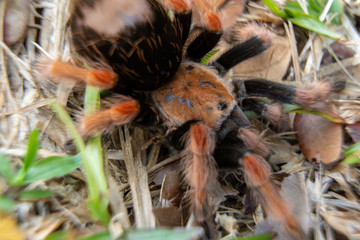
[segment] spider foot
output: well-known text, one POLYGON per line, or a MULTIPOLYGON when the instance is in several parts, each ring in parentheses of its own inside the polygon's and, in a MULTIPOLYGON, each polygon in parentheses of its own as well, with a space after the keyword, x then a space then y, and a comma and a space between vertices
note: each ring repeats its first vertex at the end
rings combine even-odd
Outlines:
POLYGON ((117 125, 121 125, 129 123, 138 115, 139 111, 139 105, 137 101, 132 99, 127 99, 123 101, 125 102, 119 103, 114 105, 110 108, 82 118, 79 129, 82 136, 90 136, 94 134, 94 132, 98 131, 103 132, 109 129, 113 126, 117 125))
POLYGON ((331 91, 331 87, 328 83, 324 82, 313 82, 309 84, 302 87, 298 87, 295 91, 294 97, 294 101, 299 104, 305 107, 310 108, 316 108, 316 105, 320 102, 324 102, 328 96, 331 91))
POLYGON ((224 29, 222 29, 222 24, 219 16, 218 13, 217 13, 213 11, 207 11, 204 15, 204 20, 207 27, 210 31, 219 32, 220 32, 224 29))
POLYGON ((109 71, 95 70, 90 70, 82 68, 66 63, 56 60, 55 61, 48 58, 41 58, 35 66, 40 74, 46 77, 51 79, 56 82, 58 82, 64 79, 69 79, 74 80, 78 82, 83 82, 102 89, 109 89, 114 87, 116 81, 117 75, 114 73, 109 71))

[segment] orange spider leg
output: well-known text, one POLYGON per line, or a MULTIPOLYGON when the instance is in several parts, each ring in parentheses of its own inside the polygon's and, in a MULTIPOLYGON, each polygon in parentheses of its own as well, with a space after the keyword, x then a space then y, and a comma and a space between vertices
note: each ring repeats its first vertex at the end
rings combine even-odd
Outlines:
POLYGON ((211 130, 205 125, 201 123, 191 125, 190 127, 187 145, 185 152, 185 157, 184 161, 185 167, 185 180, 191 188, 191 199, 193 211, 196 221, 201 222, 206 220, 207 216, 207 211, 209 211, 209 204, 208 199, 209 199, 207 187, 215 180, 217 176, 215 160, 212 156, 215 145, 215 137, 211 130))
POLYGON ((186 0, 164 0, 164 5, 170 9, 171 9, 178 13, 181 13, 189 11, 191 8, 190 3, 186 0))
POLYGON ((102 89, 109 89, 114 87, 117 76, 115 73, 106 71, 96 70, 90 70, 59 61, 54 61, 47 59, 41 61, 38 65, 38 67, 40 74, 46 75, 53 80, 58 81, 56 80, 66 78, 82 82, 84 82, 93 86, 98 87, 102 89))
POLYGON ((215 4, 208 2, 210 1, 202 0, 193 0, 194 5, 198 8, 199 13, 201 16, 202 20, 206 26, 210 31, 219 32, 223 30, 222 25, 219 14, 216 12, 216 8, 215 4))
POLYGON ((138 115, 139 109, 139 103, 135 100, 131 99, 129 100, 115 105, 110 108, 85 117, 81 120, 80 130, 83 135, 88 136, 92 134, 96 131, 104 131, 115 125, 122 125, 130 122, 138 115))
POLYGON ((258 189, 262 197, 264 204, 264 209, 268 216, 273 218, 278 221, 284 224, 291 234, 298 237, 296 239, 302 235, 302 231, 296 220, 292 214, 290 208, 286 202, 281 197, 278 190, 271 181, 270 177, 271 173, 270 167, 266 161, 259 156, 248 154, 242 159, 242 162, 246 176, 246 181, 249 185, 258 189))

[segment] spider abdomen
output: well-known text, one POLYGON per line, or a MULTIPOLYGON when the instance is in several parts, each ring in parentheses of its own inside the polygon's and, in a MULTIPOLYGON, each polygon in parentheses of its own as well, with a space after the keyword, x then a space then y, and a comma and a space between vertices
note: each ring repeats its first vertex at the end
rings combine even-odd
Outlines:
MULTIPOLYGON (((151 0, 147 0, 147 11, 143 10, 144 14, 143 19, 136 20, 134 16, 129 16, 123 13, 121 9, 114 13, 114 17, 103 20, 104 23, 108 22, 118 28, 118 30, 104 30, 91 23, 86 21, 88 12, 80 8, 81 4, 77 5, 71 20, 71 25, 74 44, 77 52, 83 57, 92 61, 93 65, 99 64, 110 66, 118 76, 118 80, 115 89, 121 92, 123 89, 140 90, 152 90, 158 88, 171 79, 178 68, 182 58, 182 49, 189 30, 189 23, 191 20, 191 13, 176 14, 172 21, 166 11, 157 1, 151 0), (134 24, 123 26, 120 24, 114 24, 110 21, 118 21, 131 22, 134 24)), ((96 0, 93 12, 100 8, 99 5, 106 4, 108 0, 96 0)))

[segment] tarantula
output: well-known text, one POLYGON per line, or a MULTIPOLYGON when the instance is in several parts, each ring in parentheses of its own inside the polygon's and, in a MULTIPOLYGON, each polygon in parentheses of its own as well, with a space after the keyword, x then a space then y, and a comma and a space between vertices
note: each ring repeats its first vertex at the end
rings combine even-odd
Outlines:
MULTIPOLYGON (((207 2, 198 0, 191 3, 184 0, 165 0, 163 5, 156 0, 117 1, 113 0, 76 0, 70 22, 73 42, 77 52, 94 70, 90 70, 59 61, 43 61, 41 72, 53 79, 68 78, 105 89, 110 89, 115 93, 121 95, 112 106, 82 119, 80 128, 84 135, 89 135, 98 130, 105 130, 114 125, 122 125, 128 123, 136 123, 146 127, 157 125, 165 126, 168 140, 183 153, 184 181, 190 189, 192 211, 197 222, 202 225, 213 213, 210 207, 208 186, 214 183, 217 177, 217 167, 243 168, 246 183, 260 193, 263 197, 263 203, 266 213, 281 223, 296 238, 300 239, 304 236, 301 228, 287 205, 280 196, 276 187, 272 182, 270 166, 264 159, 268 153, 267 147, 259 140, 259 136, 251 130, 251 124, 242 109, 247 107, 243 100, 248 97, 255 96, 267 97, 282 103, 295 103, 309 108, 314 102, 324 100, 329 90, 328 86, 321 86, 298 88, 261 79, 233 79, 230 84, 224 83, 223 76, 235 65, 264 51, 268 44, 266 40, 256 36, 236 45, 221 55, 209 66, 200 65, 199 61, 217 44, 222 35, 222 21, 217 12, 203 6, 207 2), (200 6, 205 27, 199 35, 184 49, 192 23, 193 6, 200 6)), ((223 1, 223 8, 229 1, 223 1)))

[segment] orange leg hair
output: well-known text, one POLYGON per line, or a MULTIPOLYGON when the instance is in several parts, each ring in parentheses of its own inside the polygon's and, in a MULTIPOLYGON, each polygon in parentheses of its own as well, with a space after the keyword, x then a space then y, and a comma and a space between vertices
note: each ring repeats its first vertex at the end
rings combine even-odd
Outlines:
POLYGON ((101 131, 101 132, 105 131, 113 126, 118 125, 122 125, 130 122, 138 115, 139 109, 139 105, 137 101, 132 99, 128 99, 123 102, 114 105, 110 108, 85 117, 82 120, 80 124, 80 131, 83 136, 88 136, 92 135, 96 131, 101 131))
POLYGON ((55 81, 58 81, 65 78, 74 80, 79 82, 83 82, 90 85, 97 87, 101 89, 109 89, 114 87, 116 81, 117 75, 112 72, 97 70, 90 70, 59 61, 58 60, 54 61, 50 59, 42 58, 39 62, 36 67, 37 67, 39 72, 43 75, 55 81))
POLYGON ((279 193, 279 189, 277 189, 270 179, 271 173, 270 167, 266 161, 261 157, 257 155, 247 154, 242 160, 242 164, 244 168, 246 182, 251 186, 257 188, 261 195, 263 202, 264 209, 268 216, 282 223, 286 228, 294 237, 294 239, 302 239, 303 234, 301 229, 293 215, 288 205, 282 198, 279 193))
POLYGON ((186 150, 184 150, 185 180, 191 188, 191 202, 195 218, 197 222, 202 222, 206 220, 211 213, 206 212, 210 209, 208 199, 209 199, 207 186, 211 186, 212 182, 216 181, 217 173, 215 160, 212 156, 215 145, 215 137, 211 129, 201 123, 197 123, 192 125, 191 126, 188 135, 186 150))
POLYGON ((164 5, 170 9, 171 9, 178 13, 182 13, 190 10, 191 9, 191 5, 189 1, 187 0, 163 0, 164 5))

